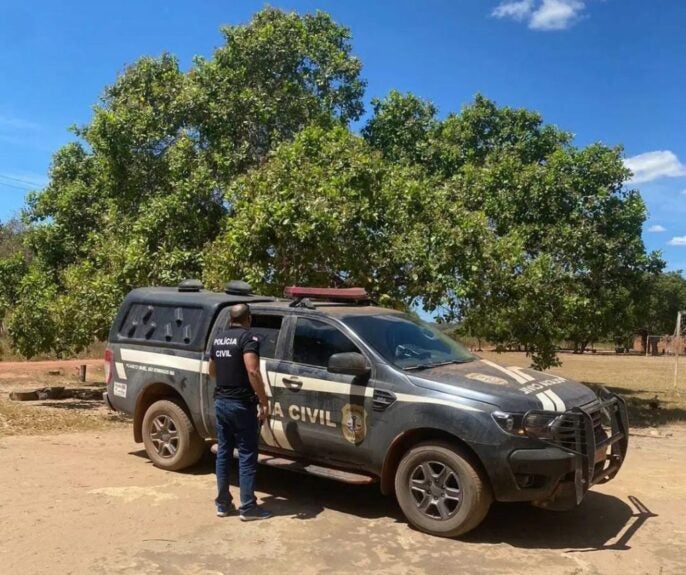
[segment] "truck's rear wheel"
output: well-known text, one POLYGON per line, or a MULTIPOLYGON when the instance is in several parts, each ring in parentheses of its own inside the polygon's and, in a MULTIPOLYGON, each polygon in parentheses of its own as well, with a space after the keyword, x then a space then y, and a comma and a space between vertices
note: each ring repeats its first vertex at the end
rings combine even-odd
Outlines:
POLYGON ((395 488, 397 500, 408 521, 417 528, 432 535, 447 537, 459 536, 475 528, 484 518, 489 510, 492 498, 488 486, 481 477, 476 467, 455 447, 443 442, 431 442, 417 445, 408 451, 399 464, 395 477, 395 488))
POLYGON ((166 470, 177 471, 194 465, 201 459, 205 447, 204 442, 195 429, 193 424, 188 415, 180 405, 170 400, 161 400, 152 404, 145 413, 142 424, 142 430, 143 440, 147 455, 156 466, 166 470))

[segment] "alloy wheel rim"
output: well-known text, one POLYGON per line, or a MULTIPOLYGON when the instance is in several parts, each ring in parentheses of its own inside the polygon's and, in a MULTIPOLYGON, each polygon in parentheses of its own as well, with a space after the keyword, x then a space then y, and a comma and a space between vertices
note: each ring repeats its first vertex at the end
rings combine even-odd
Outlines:
POLYGON ((456 514, 462 504, 462 495, 457 473, 445 463, 433 460, 423 462, 417 465, 409 476, 409 486, 412 497, 417 509, 424 515, 432 519, 442 521, 448 520, 456 514))
POLYGON ((151 431, 150 435, 152 443, 158 455, 163 458, 171 458, 175 456, 178 450, 180 439, 178 429, 172 418, 167 415, 159 415, 151 421, 151 431))

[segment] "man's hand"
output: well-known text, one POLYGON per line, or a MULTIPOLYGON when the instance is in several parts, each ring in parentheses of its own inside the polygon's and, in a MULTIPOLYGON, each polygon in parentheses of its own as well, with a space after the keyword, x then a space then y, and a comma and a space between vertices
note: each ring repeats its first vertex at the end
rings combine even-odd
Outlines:
POLYGON ((268 416, 268 398, 265 391, 264 383, 262 379, 260 370, 259 357, 256 353, 248 352, 243 355, 244 360, 250 383, 259 401, 259 418, 262 422, 268 416))

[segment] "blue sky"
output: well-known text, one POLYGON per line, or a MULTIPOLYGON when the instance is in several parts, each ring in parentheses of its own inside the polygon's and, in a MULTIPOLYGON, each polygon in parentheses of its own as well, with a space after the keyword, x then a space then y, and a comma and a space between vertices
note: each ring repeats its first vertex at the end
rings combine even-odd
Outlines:
MULTIPOLYGON (((463 107, 478 91, 502 105, 521 106, 541 111, 546 121, 575 133, 578 146, 597 141, 612 145, 621 143, 650 212, 643 234, 648 248, 662 250, 670 269, 686 269, 686 80, 685 1, 679 0, 390 0, 286 1, 272 0, 271 5, 300 12, 323 9, 352 29, 354 52, 363 60, 368 100, 394 89, 413 92, 434 102, 443 114, 463 107)), ((118 72, 142 55, 176 54, 186 68, 194 55, 209 55, 221 42, 219 25, 245 22, 266 3, 246 0, 203 1, 131 0, 103 3, 88 1, 40 2, 5 0, 0 9, 0 219, 6 219, 20 211, 26 191, 46 183, 52 153, 71 138, 68 126, 85 123, 104 86, 112 82, 118 72)))

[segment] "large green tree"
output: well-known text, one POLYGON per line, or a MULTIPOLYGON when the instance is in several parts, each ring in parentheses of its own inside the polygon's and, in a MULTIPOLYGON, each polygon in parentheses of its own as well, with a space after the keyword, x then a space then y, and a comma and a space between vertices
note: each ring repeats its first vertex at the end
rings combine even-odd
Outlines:
POLYGON ((360 76, 361 63, 351 52, 349 32, 323 13, 302 16, 269 8, 258 13, 249 24, 222 28, 225 42, 209 59, 198 59, 186 73, 180 70, 177 59, 167 53, 158 58, 144 57, 124 71, 104 93, 88 124, 74 129, 76 140, 55 152, 47 188, 29 197, 24 218, 29 227, 27 242, 35 256, 19 287, 24 295, 8 319, 16 347, 28 356, 46 350, 64 354, 74 352, 104 333, 124 292, 135 286, 174 283, 185 277, 199 277, 204 270, 203 248, 217 236, 229 208, 223 193, 235 177, 260 163, 273 147, 294 137, 305 125, 341 126, 361 115, 364 83, 360 76), (35 328, 43 324, 53 335, 36 339, 35 328))
POLYGON ((465 270, 476 269, 488 236, 485 220, 481 214, 468 211, 450 198, 450 191, 426 176, 423 170, 386 161, 358 136, 341 127, 328 130, 312 127, 303 130, 292 142, 281 145, 263 165, 237 180, 227 193, 226 199, 233 211, 225 221, 224 229, 208 251, 205 276, 208 284, 219 287, 230 277, 245 277, 262 292, 280 294, 285 285, 362 285, 382 301, 399 306, 410 306, 421 298, 444 296, 448 279, 464 276, 465 270))
POLYGON ((516 251, 500 263, 481 260, 482 282, 471 290, 459 289, 464 279, 458 276, 452 296, 441 308, 449 319, 460 319, 470 334, 503 344, 522 344, 531 352, 537 365, 542 367, 555 363, 555 346, 560 339, 573 339, 582 350, 589 342, 626 333, 635 318, 634 302, 640 297, 646 272, 659 270, 662 264, 657 254, 647 254, 640 236, 646 208, 638 192, 623 187, 630 174, 622 163, 622 149, 596 144, 580 149, 573 146, 571 135, 543 122, 539 114, 523 109, 500 108, 480 95, 460 112, 439 120, 434 106, 410 94, 391 93, 385 100, 374 101, 374 115, 362 132, 369 143, 389 158, 409 165, 421 165, 427 173, 454 190, 454 199, 471 211, 484 213, 497 240, 511 242, 516 251))
POLYGON ((540 368, 554 364, 556 341, 571 337, 580 348, 601 337, 625 336, 636 324, 646 296, 645 284, 662 268, 658 255, 646 253, 640 235, 646 209, 637 191, 628 190, 621 149, 597 144, 578 149, 569 133, 544 123, 539 113, 499 106, 480 95, 462 110, 440 119, 434 105, 414 95, 396 92, 372 101, 373 112, 358 136, 348 126, 361 117, 364 85, 360 62, 352 53, 349 31, 323 13, 302 15, 266 8, 245 25, 222 28, 224 42, 210 57, 198 59, 185 71, 173 55, 143 58, 122 72, 104 92, 88 124, 74 128, 75 141, 55 152, 48 187, 28 198, 21 235, 25 247, 0 254, 0 274, 9 284, 0 295, 0 310, 17 349, 28 356, 47 351, 69 355, 104 335, 122 297, 132 286, 173 284, 186 277, 202 277, 214 288, 235 277, 245 277, 260 291, 279 294, 286 284, 363 285, 383 302, 400 307, 420 305, 462 325, 467 332, 503 345, 524 345, 540 368))

